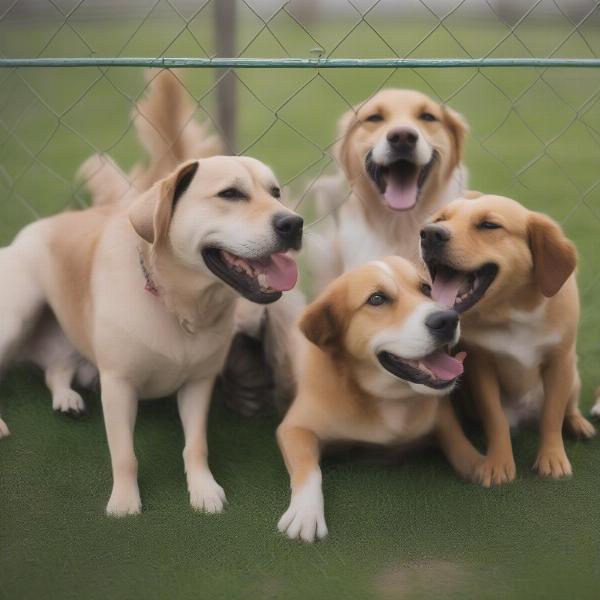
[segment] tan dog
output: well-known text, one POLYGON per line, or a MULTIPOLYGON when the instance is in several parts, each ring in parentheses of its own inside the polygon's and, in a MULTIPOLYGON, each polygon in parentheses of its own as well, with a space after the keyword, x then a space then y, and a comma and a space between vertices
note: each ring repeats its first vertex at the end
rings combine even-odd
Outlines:
POLYGON ((434 434, 451 464, 462 477, 470 479, 482 458, 465 437, 447 397, 462 371, 462 355, 453 358, 447 352, 446 347, 455 343, 459 336, 458 315, 430 300, 430 287, 409 262, 398 257, 390 257, 366 264, 338 278, 304 312, 299 322, 297 370, 298 393, 276 434, 291 480, 292 496, 290 506, 279 522, 279 529, 291 537, 311 541, 326 535, 319 457, 322 445, 334 442, 357 441, 392 446, 410 445, 430 434, 434 434))
POLYGON ((453 110, 416 91, 391 89, 382 91, 344 115, 339 124, 340 141, 336 148, 336 157, 343 170, 343 177, 329 178, 317 188, 317 202, 322 216, 334 212, 335 225, 323 233, 323 239, 314 242, 311 251, 319 288, 341 273, 378 257, 395 254, 415 262, 419 257, 418 240, 414 237, 434 211, 462 194, 466 184, 466 172, 461 163, 468 127, 463 118, 453 110), (350 196, 344 190, 344 178, 350 188, 350 196))
MULTIPOLYGON (((29 347, 43 347, 58 329, 44 326, 48 308, 59 322, 58 337, 64 332, 81 357, 99 368, 102 402, 113 471, 113 489, 106 511, 113 516, 137 513, 141 509, 133 435, 138 399, 157 398, 177 392, 179 410, 185 434, 184 462, 192 507, 213 512, 223 509, 224 490, 215 481, 207 465, 206 420, 213 383, 223 365, 233 335, 235 302, 241 296, 258 303, 272 303, 296 283, 297 267, 286 251, 300 248, 303 219, 281 206, 279 186, 271 170, 259 161, 245 157, 214 157, 185 163, 125 207, 114 202, 81 211, 68 212, 33 223, 20 232, 11 246, 0 250, 0 285, 4 291, 0 298, 0 367, 29 347)), ((2 421, 2 433, 9 432, 2 421)))
POLYGON ((456 200, 434 215, 432 223, 421 231, 422 253, 434 280, 433 298, 461 313, 462 335, 468 354, 465 371, 471 394, 481 417, 488 441, 487 458, 477 469, 478 479, 485 487, 514 480, 516 470, 511 445, 510 426, 533 417, 539 417, 541 439, 535 466, 540 475, 556 478, 571 474, 572 470, 563 445, 562 427, 579 438, 591 438, 595 433, 594 427, 581 415, 579 408, 580 380, 576 364, 576 339, 579 314, 579 302, 575 276, 576 250, 555 222, 544 215, 528 210, 513 200, 497 196, 481 196, 480 198, 456 200))

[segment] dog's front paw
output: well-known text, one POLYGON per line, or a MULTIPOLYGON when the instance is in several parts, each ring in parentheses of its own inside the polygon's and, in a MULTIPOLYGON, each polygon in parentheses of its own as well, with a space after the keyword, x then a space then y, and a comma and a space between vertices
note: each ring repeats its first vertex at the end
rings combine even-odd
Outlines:
POLYGON ((278 527, 279 531, 286 534, 291 539, 300 539, 306 542, 312 542, 316 539, 323 539, 328 533, 324 515, 324 503, 321 487, 320 474, 317 481, 313 474, 307 481, 301 489, 293 495, 288 509, 279 520, 278 527))
POLYGON ((542 448, 538 453, 534 466, 540 476, 549 478, 558 479, 564 477, 572 476, 572 468, 564 448, 554 448, 546 449, 542 448))
POLYGON ((190 497, 190 504, 194 509, 211 513, 218 513, 222 511, 226 502, 226 498, 224 490, 215 480, 210 472, 203 472, 188 476, 188 486, 190 497))
POLYGON ((83 400, 79 393, 71 389, 67 389, 54 394, 52 400, 52 406, 54 411, 73 416, 78 416, 85 412, 85 405, 83 400))
POLYGON ((107 516, 118 517, 122 517, 141 513, 141 501, 137 484, 134 486, 114 486, 108 503, 106 509, 107 516))
POLYGON ((9 429, 6 423, 0 418, 0 438, 6 437, 11 434, 10 433, 9 429))
POLYGON ((508 483, 514 480, 516 476, 516 466, 512 457, 498 457, 488 456, 480 463, 475 467, 473 481, 487 488, 508 483))

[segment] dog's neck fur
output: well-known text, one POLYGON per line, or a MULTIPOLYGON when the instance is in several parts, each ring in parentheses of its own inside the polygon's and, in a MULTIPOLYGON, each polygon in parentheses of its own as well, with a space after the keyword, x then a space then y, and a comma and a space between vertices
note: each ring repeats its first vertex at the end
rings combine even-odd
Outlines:
POLYGON ((196 334, 199 329, 213 325, 219 320, 233 317, 237 296, 225 283, 218 281, 197 270, 187 266, 178 261, 168 247, 162 247, 158 253, 148 243, 142 243, 139 248, 140 257, 148 272, 147 282, 149 277, 157 290, 158 301, 162 302, 166 309, 176 317, 183 330, 190 335, 196 334), (201 305, 204 312, 198 312, 201 305))
POLYGON ((464 193, 466 185, 466 171, 463 165, 458 165, 449 173, 433 173, 430 177, 438 177, 438 182, 431 181, 429 186, 424 189, 422 195, 412 209, 403 212, 395 213, 385 208, 379 193, 374 190, 372 183, 364 173, 362 182, 358 184, 351 197, 358 206, 369 230, 380 234, 380 238, 386 241, 390 254, 397 254, 414 262, 420 262, 418 233, 433 213, 464 193), (431 189, 439 190, 435 197, 431 197, 431 189), (380 204, 374 208, 374 203, 380 204))
POLYGON ((476 331, 488 327, 497 327, 505 325, 512 321, 514 313, 530 313, 546 304, 550 300, 544 297, 535 283, 530 282, 511 292, 510 297, 500 298, 496 302, 485 303, 481 305, 477 304, 461 316, 461 329, 463 338, 468 339, 471 331, 476 331))

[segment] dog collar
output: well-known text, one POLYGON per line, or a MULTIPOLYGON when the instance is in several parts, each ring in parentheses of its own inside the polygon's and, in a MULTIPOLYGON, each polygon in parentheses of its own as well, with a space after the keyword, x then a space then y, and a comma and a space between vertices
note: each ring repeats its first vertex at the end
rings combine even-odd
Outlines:
POLYGON ((141 251, 138 250, 139 260, 140 267, 145 280, 145 285, 144 289, 155 297, 159 297, 160 295, 158 288, 154 282, 151 275, 150 271, 146 265, 141 251))

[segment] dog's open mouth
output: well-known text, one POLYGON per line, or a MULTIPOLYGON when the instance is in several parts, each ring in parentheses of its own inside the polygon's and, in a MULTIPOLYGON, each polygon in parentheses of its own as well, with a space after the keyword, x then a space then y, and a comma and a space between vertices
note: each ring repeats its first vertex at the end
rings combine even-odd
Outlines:
POLYGON ((475 271, 461 271, 446 265, 429 263, 428 267, 433 281, 432 292, 432 299, 460 313, 464 312, 476 304, 483 296, 494 280, 499 270, 495 263, 487 263, 475 271))
POLYGON ((452 385, 463 372, 463 362, 466 356, 466 352, 459 352, 454 357, 449 354, 445 348, 441 348, 418 360, 408 360, 386 351, 379 352, 377 356, 380 363, 385 369, 400 379, 413 383, 421 384, 434 389, 443 389, 452 385))
POLYGON ((380 165, 373 160, 372 152, 368 153, 365 162, 366 171, 381 193, 388 207, 393 210, 400 211, 410 210, 416 205, 423 187, 437 159, 437 152, 434 151, 429 162, 423 166, 419 166, 410 159, 402 158, 386 165, 380 165))
POLYGON ((226 250, 215 247, 207 247, 202 250, 202 255, 206 265, 217 276, 249 300, 261 304, 265 304, 273 302, 279 299, 284 291, 292 289, 296 284, 298 277, 298 269, 294 260, 285 253, 276 253, 257 259, 245 258, 234 254, 226 250))

